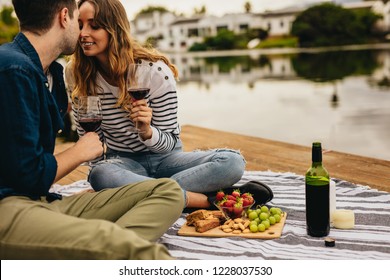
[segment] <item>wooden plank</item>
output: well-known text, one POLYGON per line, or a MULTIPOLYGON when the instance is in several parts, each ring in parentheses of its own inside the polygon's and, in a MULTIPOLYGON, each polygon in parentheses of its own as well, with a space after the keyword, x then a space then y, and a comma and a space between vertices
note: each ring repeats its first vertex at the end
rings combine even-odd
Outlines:
MULTIPOLYGON (((240 150, 244 156, 247 162, 246 170, 250 170, 282 172, 291 172, 304 175, 311 163, 311 147, 292 144, 262 138, 247 136, 192 126, 182 126, 181 137, 183 141, 185 150, 190 151, 196 149, 223 148, 225 147, 240 150)), ((323 161, 332 178, 336 178, 390 192, 390 161, 376 159, 328 150, 324 152, 323 161)))
MULTIPOLYGON (((185 125, 182 128, 181 136, 185 151, 191 151, 197 149, 228 148, 240 150, 244 156, 247 162, 246 170, 260 171, 289 172, 304 175, 311 163, 311 147, 292 144, 261 138, 208 129, 194 126, 185 125)), ((324 152, 323 158, 324 164, 332 178, 336 178, 359 184, 366 185, 384 191, 390 192, 390 161, 376 159, 328 150, 324 152)), ((61 180, 57 183, 64 184, 87 178, 88 166, 82 166, 77 169, 61 180)), ((56 152, 60 152, 74 144, 72 143, 59 143, 56 148, 56 152)))

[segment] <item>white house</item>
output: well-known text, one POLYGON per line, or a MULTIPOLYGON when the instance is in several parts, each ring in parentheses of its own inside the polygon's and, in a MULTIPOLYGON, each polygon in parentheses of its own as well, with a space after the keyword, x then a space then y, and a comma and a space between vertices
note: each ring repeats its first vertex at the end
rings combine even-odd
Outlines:
POLYGON ((199 21, 199 27, 202 31, 201 34, 205 36, 216 36, 220 30, 226 29, 232 31, 236 34, 242 33, 248 30, 254 14, 248 13, 238 13, 236 14, 226 14, 222 17, 210 16, 205 17, 199 21))
POLYGON ((164 12, 154 11, 153 13, 143 14, 138 15, 131 23, 131 29, 137 40, 141 42, 145 42, 150 37, 158 38, 162 39, 167 28, 171 24, 176 20, 176 16, 170 12, 164 12))
POLYGON ((382 30, 387 31, 389 31, 390 29, 390 2, 387 2, 386 4, 381 1, 369 1, 372 2, 372 9, 374 12, 379 14, 383 16, 383 19, 379 20, 377 23, 377 27, 382 30))
POLYGON ((197 42, 202 42, 203 37, 199 35, 199 26, 198 24, 202 17, 198 16, 197 17, 185 18, 178 18, 168 26, 166 26, 163 35, 164 38, 158 42, 158 47, 163 50, 168 51, 172 51, 176 52, 185 51, 192 45, 197 42))
MULTIPOLYGON (((201 42, 207 36, 215 36, 219 30, 224 29, 230 30, 237 34, 244 32, 249 29, 260 29, 268 30, 269 36, 281 36, 290 34, 292 24, 298 14, 302 12, 307 8, 295 7, 287 8, 259 13, 246 13, 226 14, 220 17, 207 15, 200 15, 188 18, 177 17, 171 13, 165 13, 155 12, 150 14, 138 16, 132 23, 135 37, 141 42, 146 41, 147 38, 152 37, 158 38, 158 48, 164 51, 177 52, 187 51, 190 46, 197 42, 201 42)), ((385 31, 390 31, 390 2, 384 3, 381 1, 365 1, 363 2, 347 3, 342 6, 347 9, 371 9, 376 13, 382 15, 383 18, 377 22, 377 27, 385 31)))
POLYGON ((291 28, 294 21, 297 15, 303 11, 303 8, 293 7, 288 7, 290 8, 281 9, 273 11, 269 11, 253 15, 253 19, 255 19, 252 24, 250 28, 261 28, 268 31, 269 36, 281 36, 290 34, 291 28))

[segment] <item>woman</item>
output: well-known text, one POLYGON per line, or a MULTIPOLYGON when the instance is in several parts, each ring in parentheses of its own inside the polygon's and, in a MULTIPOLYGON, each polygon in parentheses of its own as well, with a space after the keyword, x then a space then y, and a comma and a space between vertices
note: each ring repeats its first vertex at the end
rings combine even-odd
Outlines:
MULTIPOLYGON (((137 182, 153 178, 169 177, 177 181, 184 191, 187 208, 209 208, 210 204, 205 193, 213 193, 222 188, 230 187, 241 179, 245 168, 245 161, 239 152, 227 149, 187 152, 183 152, 179 126, 177 120, 177 93, 175 80, 178 76, 178 71, 168 58, 155 50, 141 46, 130 35, 130 25, 124 8, 119 0, 80 0, 79 5, 80 38, 78 47, 67 68, 67 82, 72 91, 73 100, 82 95, 99 95, 103 109, 103 121, 99 132, 107 145, 106 158, 93 165, 89 177, 89 181, 95 190, 117 187, 133 182, 137 182), (128 97, 126 90, 126 79, 129 66, 133 63, 149 66, 152 78, 150 91, 145 100, 133 100, 128 97), (136 122, 141 133, 133 130, 136 122)), ((78 133, 83 136, 84 132, 77 123, 78 133)))

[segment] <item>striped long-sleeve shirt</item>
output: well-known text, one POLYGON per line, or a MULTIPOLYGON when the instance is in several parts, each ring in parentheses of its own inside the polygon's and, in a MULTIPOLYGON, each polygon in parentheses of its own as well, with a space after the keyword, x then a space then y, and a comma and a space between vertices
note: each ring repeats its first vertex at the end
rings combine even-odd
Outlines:
MULTIPOLYGON (((151 126, 153 133, 152 138, 147 140, 143 141, 134 130, 134 124, 128 116, 129 113, 116 105, 118 96, 118 88, 107 83, 99 73, 97 76, 97 91, 102 103, 103 119, 99 133, 101 138, 105 141, 107 147, 113 150, 133 153, 150 151, 157 153, 171 152, 179 138, 180 128, 177 119, 177 114, 178 106, 177 99, 176 82, 172 72, 168 66, 162 61, 153 62, 145 61, 141 62, 150 66, 151 76, 152 76, 151 87, 149 94, 146 98, 153 111, 151 126)), ((75 120, 78 134, 82 136, 85 132, 78 123, 75 110, 73 112, 75 115, 75 120)), ((69 87, 72 87, 71 77, 66 77, 69 87)))

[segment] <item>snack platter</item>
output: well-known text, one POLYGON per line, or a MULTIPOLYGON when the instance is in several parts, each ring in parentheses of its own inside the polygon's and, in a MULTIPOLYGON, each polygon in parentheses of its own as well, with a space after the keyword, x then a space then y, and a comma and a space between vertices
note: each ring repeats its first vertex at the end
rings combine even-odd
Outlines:
POLYGON ((259 232, 253 233, 252 232, 246 233, 234 233, 230 232, 228 233, 223 231, 220 226, 211 229, 204 232, 200 232, 196 231, 195 227, 191 225, 191 226, 186 223, 178 230, 178 235, 183 236, 207 237, 237 237, 257 239, 271 239, 280 238, 282 233, 283 228, 287 217, 287 213, 285 211, 284 214, 281 218, 280 222, 271 226, 270 228, 263 232, 259 232))

